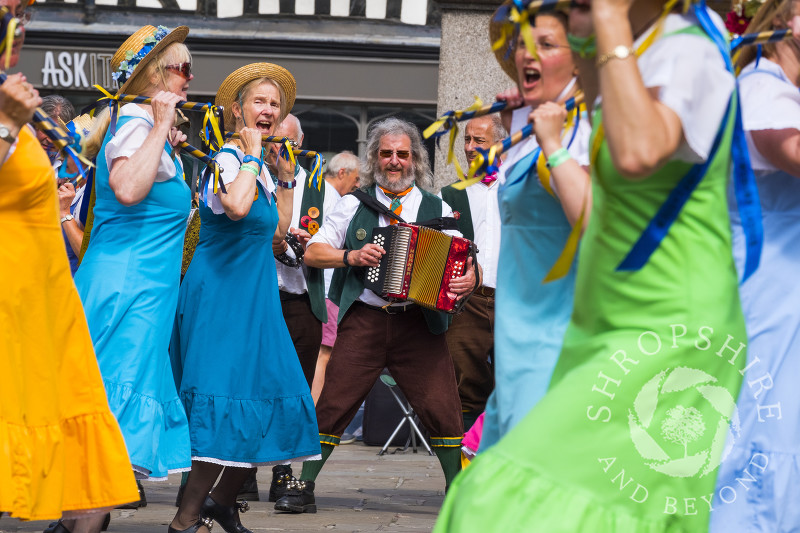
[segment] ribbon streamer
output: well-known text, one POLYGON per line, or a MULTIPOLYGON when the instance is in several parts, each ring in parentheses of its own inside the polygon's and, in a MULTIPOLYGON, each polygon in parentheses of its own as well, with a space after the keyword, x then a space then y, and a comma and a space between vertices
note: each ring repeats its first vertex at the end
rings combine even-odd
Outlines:
MULTIPOLYGON (((62 151, 75 162, 76 166, 82 177, 86 178, 86 170, 83 165, 87 167, 93 167, 93 164, 83 156, 74 147, 74 139, 58 124, 44 112, 41 108, 37 107, 34 111, 33 120, 33 126, 46 135, 56 149, 62 151)), ((0 84, 5 83, 9 77, 4 73, 0 71, 0 84)))
POLYGON ((178 146, 182 152, 189 154, 205 164, 206 164, 210 172, 213 172, 214 180, 214 193, 217 193, 220 188, 223 193, 227 193, 224 183, 220 179, 220 173, 223 171, 218 163, 211 157, 208 154, 186 142, 182 142, 178 146))
POLYGON ((734 39, 731 43, 731 52, 735 53, 741 48, 745 46, 767 43, 773 43, 791 39, 793 36, 791 29, 782 29, 780 30, 766 31, 762 32, 745 34, 734 39))
POLYGON ((4 68, 9 69, 13 46, 13 42, 15 38, 21 35, 21 28, 19 24, 19 20, 11 13, 7 7, 4 6, 0 8, 0 36, 0 53, 4 53, 4 68))
MULTIPOLYGON (((201 139, 214 151, 218 150, 224 142, 221 125, 222 110, 211 103, 205 103, 183 101, 176 103, 176 108, 188 111, 204 112, 201 139)), ((104 96, 82 110, 81 113, 93 113, 102 103, 107 103, 111 114, 110 127, 113 136, 116 132, 116 124, 118 115, 119 103, 151 104, 152 98, 144 96, 121 94, 113 95, 99 85, 94 85, 104 96)))
MULTIPOLYGON (((463 189, 478 182, 487 174, 493 171, 496 167, 496 162, 498 157, 523 140, 531 136, 533 132, 533 124, 529 123, 524 127, 501 141, 491 146, 488 150, 476 149, 477 155, 470 168, 466 178, 459 178, 462 180, 456 183, 452 186, 457 189, 463 189)), ((579 93, 567 100, 564 104, 565 109, 569 112, 582 104, 584 99, 583 93, 579 93)), ((531 164, 536 164, 534 160, 531 164)))

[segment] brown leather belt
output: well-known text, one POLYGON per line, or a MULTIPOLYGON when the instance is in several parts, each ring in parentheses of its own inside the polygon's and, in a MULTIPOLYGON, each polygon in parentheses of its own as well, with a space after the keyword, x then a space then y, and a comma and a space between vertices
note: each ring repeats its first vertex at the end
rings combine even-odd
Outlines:
POLYGON ((484 286, 480 286, 479 288, 475 290, 474 294, 477 294, 486 297, 494 297, 495 295, 495 288, 488 287, 484 286))
POLYGON ((392 315, 404 313, 413 310, 418 309, 418 306, 414 304, 400 305, 391 305, 383 307, 367 304, 361 301, 357 301, 353 303, 367 308, 371 310, 383 312, 392 315))

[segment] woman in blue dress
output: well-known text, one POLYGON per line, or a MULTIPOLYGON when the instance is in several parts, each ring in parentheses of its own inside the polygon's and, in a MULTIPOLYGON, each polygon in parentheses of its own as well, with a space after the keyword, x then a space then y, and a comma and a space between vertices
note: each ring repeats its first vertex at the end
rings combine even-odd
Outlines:
POLYGON ((152 96, 152 105, 127 104, 121 108, 115 127, 109 127, 109 112, 99 116, 87 141, 89 154, 96 154, 94 221, 88 246, 75 280, 84 308, 111 409, 119 422, 134 470, 138 478, 165 478, 171 472, 190 468, 188 424, 174 384, 168 353, 170 335, 178 294, 183 235, 190 206, 190 192, 184 181, 181 160, 173 155, 173 147, 186 138, 174 127, 176 103, 186 98, 190 76, 191 55, 182 43, 189 31, 184 25, 170 32, 164 27, 145 26, 125 41, 111 60, 121 92, 152 96))
MULTIPOLYGON (((739 61, 742 69, 739 79, 741 104, 751 163, 755 172, 761 205, 764 241, 759 268, 739 288, 748 335, 747 362, 737 405, 741 432, 728 442, 732 452, 720 466, 711 517, 711 532, 769 532, 780 533, 800 530, 800 510, 795 504, 800 496, 800 410, 796 382, 800 369, 800 286, 797 282, 800 260, 800 160, 796 147, 800 141, 800 55, 797 37, 791 41, 763 45, 763 56, 757 60, 755 47, 745 48, 739 61)), ((799 3, 791 0, 769 0, 761 7, 748 28, 748 33, 793 27, 795 36, 800 35, 799 3)), ((734 242, 733 251, 740 273, 744 264, 745 240, 739 215, 732 201, 730 211, 734 242)))
POLYGON ((283 238, 291 221, 294 181, 294 164, 279 156, 277 182, 273 182, 264 160, 261 135, 272 135, 293 105, 296 90, 293 76, 280 66, 258 62, 240 68, 227 77, 217 93, 216 104, 225 109, 225 123, 234 125, 241 137, 226 144, 214 158, 222 168, 227 192, 213 192, 213 182, 204 190, 206 202, 200 205, 201 228, 198 245, 182 284, 170 352, 180 395, 189 418, 192 449, 192 467, 179 508, 169 532, 183 530, 198 520, 215 520, 228 532, 246 533, 250 531, 241 524, 235 499, 244 481, 255 466, 283 464, 319 457, 320 450, 314 404, 281 311, 272 242, 283 238))
MULTIPOLYGON (((495 52, 502 68, 517 84, 518 88, 502 95, 513 107, 523 106, 512 113, 509 132, 518 131, 532 120, 535 135, 511 149, 500 171, 499 205, 501 216, 501 240, 496 298, 495 351, 495 388, 487 403, 480 450, 489 448, 518 423, 541 398, 547 390, 573 306, 575 270, 570 264, 563 278, 545 283, 544 279, 555 263, 582 211, 585 199, 589 194, 589 177, 583 167, 588 165, 588 142, 591 126, 585 118, 574 124, 578 112, 566 113, 562 103, 577 93, 575 66, 567 43, 566 14, 554 12, 537 16, 533 31, 539 58, 533 58, 521 38, 510 41, 511 54, 502 49, 495 52), (545 162, 550 162, 551 170, 546 169, 545 162)), ((499 23, 492 22, 492 33, 499 33, 499 23)))

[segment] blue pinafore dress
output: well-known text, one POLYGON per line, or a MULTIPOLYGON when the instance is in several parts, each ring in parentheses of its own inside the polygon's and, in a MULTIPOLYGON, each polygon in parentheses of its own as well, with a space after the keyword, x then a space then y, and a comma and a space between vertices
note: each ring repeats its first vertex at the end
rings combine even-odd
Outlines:
MULTIPOLYGON (((106 135, 96 161, 94 221, 88 248, 74 280, 82 300, 110 407, 119 422, 133 467, 139 476, 162 479, 170 472, 190 468, 188 422, 176 391, 168 354, 171 328, 177 303, 184 230, 191 203, 189 190, 183 179, 182 166, 176 161, 176 174, 168 180, 154 183, 146 198, 136 205, 124 206, 118 202, 109 183, 109 170, 105 156, 106 145, 112 137, 110 130, 106 135)), ((118 120, 118 129, 130 120, 146 120, 140 117, 124 116, 118 120)))
POLYGON ((495 355, 495 374, 496 386, 488 401, 479 451, 487 450, 519 422, 547 391, 573 307, 575 267, 565 277, 545 284, 543 280, 555 263, 572 229, 559 200, 548 193, 538 180, 534 160, 540 153, 537 149, 524 156, 506 171, 507 178, 498 191, 502 228, 496 292, 495 355))
POLYGON ((204 204, 200 204, 201 230, 194 256, 182 283, 170 350, 176 382, 189 419, 193 459, 238 467, 285 463, 318 457, 320 449, 314 404, 281 310, 275 263, 271 243, 278 221, 277 206, 270 193, 258 183, 258 195, 246 217, 235 222, 225 214, 216 214, 204 204))

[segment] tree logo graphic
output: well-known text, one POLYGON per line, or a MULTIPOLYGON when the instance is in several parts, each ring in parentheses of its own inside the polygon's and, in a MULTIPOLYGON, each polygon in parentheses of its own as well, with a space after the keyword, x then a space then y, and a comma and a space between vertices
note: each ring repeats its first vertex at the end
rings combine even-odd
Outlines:
POLYGON ((700 473, 701 477, 713 472, 728 455, 740 431, 739 421, 735 400, 726 388, 716 385, 716 378, 701 370, 685 367, 663 370, 644 384, 628 413, 630 435, 636 449, 652 470, 674 477, 690 477, 700 473), (667 441, 683 447, 683 456, 673 457, 664 450, 663 446, 667 441), (696 450, 691 445, 704 437, 709 428, 713 431, 711 442, 704 449, 696 450), (695 406, 687 406, 675 401, 675 397, 685 400, 696 399, 695 406), (654 420, 662 418, 660 434, 656 433, 658 425, 654 420), (651 425, 656 436, 650 434, 651 425))

